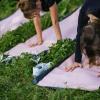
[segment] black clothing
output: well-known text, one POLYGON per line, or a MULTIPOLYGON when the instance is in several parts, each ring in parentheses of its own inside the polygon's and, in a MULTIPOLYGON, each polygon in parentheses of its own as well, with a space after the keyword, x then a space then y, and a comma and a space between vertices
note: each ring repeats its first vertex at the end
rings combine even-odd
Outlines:
POLYGON ((77 34, 76 39, 76 45, 75 58, 75 62, 77 62, 81 63, 82 56, 80 48, 80 37, 82 33, 82 30, 85 25, 87 25, 89 19, 87 15, 87 12, 92 12, 90 13, 94 15, 99 18, 100 18, 100 0, 85 0, 85 1, 80 11, 79 17, 78 20, 77 34))
POLYGON ((41 0, 41 4, 43 12, 44 11, 49 11, 49 8, 55 3, 59 4, 58 3, 62 0, 41 0))

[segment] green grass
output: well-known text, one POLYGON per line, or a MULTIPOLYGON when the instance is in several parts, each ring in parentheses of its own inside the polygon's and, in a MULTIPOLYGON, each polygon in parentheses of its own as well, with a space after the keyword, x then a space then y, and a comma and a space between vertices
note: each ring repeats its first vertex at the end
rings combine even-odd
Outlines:
POLYGON ((7 32, 7 34, 3 36, 2 37, 0 40, 0 51, 3 52, 4 52, 15 46, 17 44, 23 42, 29 38, 34 35, 35 31, 34 27, 32 23, 32 22, 28 23, 23 24, 23 26, 18 27, 18 29, 11 32, 7 32))
POLYGON ((58 11, 60 20, 63 19, 64 16, 66 16, 72 12, 81 5, 82 5, 83 1, 84 0, 62 0, 62 1, 58 6, 58 11))
MULTIPOLYGON (((32 84, 32 78, 33 80, 32 73, 32 68, 37 64, 30 59, 32 59, 32 55, 28 54, 24 54, 23 56, 16 58, 13 59, 9 64, 3 63, 0 62, 0 100, 100 100, 100 89, 96 91, 92 92, 84 91, 80 90, 68 89, 53 89, 41 87, 37 86, 32 84)), ((31 21, 30 23, 26 23, 19 27, 15 30, 11 32, 7 32, 0 40, 0 52, 4 52, 8 50, 18 44, 18 43, 26 41, 29 38, 34 35, 35 31, 34 26, 31 21)), ((57 66, 60 63, 71 54, 74 52, 74 42, 69 40, 62 40, 64 41, 60 41, 52 47, 50 49, 48 52, 43 52, 40 54, 39 55, 41 59, 40 62, 50 62, 50 61, 54 63, 53 67, 57 66)), ((81 0, 62 0, 62 1, 59 6, 59 20, 62 20, 64 16, 71 12, 79 6, 82 2, 81 0)), ((1 0, 0 3, 0 17, 1 19, 6 17, 16 10, 15 5, 16 2, 12 0, 1 0)), ((46 14, 46 15, 42 17, 42 28, 44 29, 50 26, 51 24, 49 13, 46 14)))
MULTIPOLYGON (((32 69, 36 64, 36 63, 32 61, 32 55, 28 54, 23 54, 21 57, 15 58, 8 64, 4 63, 0 63, 0 100, 100 100, 100 90, 92 92, 84 91, 80 90, 66 89, 51 89, 37 86, 32 84, 32 78, 33 80, 32 73, 32 69)), ((62 40, 64 41, 60 41, 56 44, 52 46, 48 52, 43 52, 40 54, 38 55, 41 57, 41 61, 39 62, 47 62, 51 61, 56 65, 60 62, 65 58, 67 57, 74 52, 74 42, 70 40, 62 40)))
MULTIPOLYGON (((1 39, 0 37, 0 52, 4 52, 10 49, 19 43, 23 42, 30 38, 31 37, 36 33, 35 30, 34 26, 31 20, 30 22, 26 23, 19 27, 17 29, 10 32, 8 32, 3 36, 2 37, 1 39)), ((59 13, 58 12, 59 16, 59 20, 62 20, 64 16, 65 16, 69 13, 70 13, 78 7, 82 2, 83 1, 77 0, 69 0, 65 1, 67 0, 62 0, 62 2, 58 5, 58 9, 59 13)), ((42 28, 43 30, 50 26, 51 26, 51 22, 49 13, 46 14, 46 15, 41 18, 42 28)))
POLYGON ((0 0, 0 20, 1 20, 9 16, 13 13, 14 13, 15 10, 16 12, 16 0, 0 0))
MULTIPOLYGON (((16 4, 17 2, 16 2, 17 0, 0 0, 0 20, 1 20, 9 16, 13 13, 14 13, 14 11, 16 11, 16 4)), ((62 0, 63 2, 61 4, 60 10, 62 10, 64 6, 66 8, 62 12, 61 16, 63 16, 63 13, 65 13, 66 16, 66 12, 68 12, 70 7, 71 9, 72 10, 77 7, 77 5, 79 5, 81 3, 82 0, 62 0), (76 4, 78 4, 76 5, 76 4), (70 3, 71 2, 71 3, 70 3)))

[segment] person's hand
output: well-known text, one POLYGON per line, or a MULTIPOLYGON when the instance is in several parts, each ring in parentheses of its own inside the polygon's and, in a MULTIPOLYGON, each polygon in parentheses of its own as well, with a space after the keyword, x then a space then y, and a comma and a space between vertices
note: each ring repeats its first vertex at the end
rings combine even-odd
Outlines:
POLYGON ((31 44, 27 44, 30 48, 38 45, 38 43, 34 44, 35 43, 29 43, 31 44))
POLYGON ((42 41, 41 41, 37 43, 30 43, 32 42, 26 43, 29 47, 34 47, 38 45, 40 45, 44 42, 42 41))
POLYGON ((38 45, 41 45, 43 42, 43 40, 39 40, 38 43, 38 45))
POLYGON ((77 68, 80 67, 82 67, 82 64, 77 62, 74 62, 72 65, 65 67, 65 71, 68 72, 68 71, 72 71, 77 68))

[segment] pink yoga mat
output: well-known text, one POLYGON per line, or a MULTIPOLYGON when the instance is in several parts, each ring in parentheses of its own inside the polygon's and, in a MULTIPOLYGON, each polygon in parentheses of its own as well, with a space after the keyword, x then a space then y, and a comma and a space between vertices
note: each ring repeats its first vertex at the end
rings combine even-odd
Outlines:
POLYGON ((0 22, 0 37, 8 31, 11 31, 22 25, 23 23, 28 22, 28 20, 24 18, 24 17, 21 11, 18 9, 14 14, 5 19, 1 21, 0 22))
MULTIPOLYGON (((70 57, 59 66, 57 67, 42 79, 38 84, 40 86, 52 87, 65 88, 73 88, 77 89, 90 90, 90 91, 98 89, 100 86, 100 78, 99 78, 96 76, 97 74, 100 70, 100 68, 99 68, 95 66, 92 68, 88 68, 88 65, 83 68, 78 68, 76 69, 72 72, 65 72, 63 67, 71 65, 74 61, 74 55, 70 57)), ((38 54, 43 51, 49 49, 48 47, 52 45, 52 43, 56 43, 56 37, 53 31, 52 27, 49 28, 43 31, 43 35, 44 43, 42 45, 29 48, 31 47, 27 46, 32 43, 38 42, 37 41, 36 36, 34 36, 28 40, 24 43, 19 44, 10 50, 5 53, 7 53, 12 56, 19 56, 21 53, 26 52, 34 54, 38 54)), ((81 9, 79 9, 70 16, 66 18, 62 21, 60 23, 61 30, 63 38, 64 39, 66 38, 75 39, 77 31, 77 26, 79 11, 81 9)), ((83 60, 83 63, 85 63, 85 57, 83 60)))
MULTIPOLYGON (((0 21, 0 37, 8 31, 10 31, 14 30, 20 26, 24 23, 28 22, 29 20, 24 17, 23 14, 19 8, 16 12, 7 18, 0 21)), ((40 12, 40 14, 41 16, 45 14, 44 12, 40 12)))
MULTIPOLYGON (((37 40, 36 35, 31 38, 24 43, 19 44, 10 50, 5 53, 8 54, 12 56, 19 56, 21 53, 26 52, 34 54, 38 54, 45 50, 47 50, 50 48, 48 47, 52 45, 52 43, 56 43, 57 39, 56 41, 56 37, 52 27, 49 28, 43 31, 43 37, 44 43, 42 45, 33 47, 30 48, 28 45, 33 43, 37 43, 37 40)), ((77 29, 78 17, 80 8, 73 13, 73 14, 68 17, 67 17, 63 20, 60 22, 59 21, 60 26, 63 39, 69 38, 71 39, 75 39, 77 33, 77 29)))
POLYGON ((74 59, 74 55, 73 54, 70 58, 69 56, 69 59, 65 60, 61 65, 57 67, 42 79, 38 84, 40 86, 47 87, 62 88, 71 88, 78 89, 87 90, 91 91, 99 89, 100 85, 100 77, 97 77, 97 73, 100 72, 100 65, 99 67, 95 66, 94 66, 91 68, 88 67, 88 63, 87 65, 85 64, 84 64, 86 61, 85 62, 86 58, 84 57, 83 59, 83 65, 85 65, 84 68, 77 68, 72 72, 66 72, 64 69, 64 68, 69 66, 69 65, 73 64, 74 59))

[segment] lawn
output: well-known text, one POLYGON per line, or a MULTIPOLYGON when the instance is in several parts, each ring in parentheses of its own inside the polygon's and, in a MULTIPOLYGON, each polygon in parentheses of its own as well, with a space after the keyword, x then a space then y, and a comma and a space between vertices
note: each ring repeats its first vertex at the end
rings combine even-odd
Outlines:
POLYGON ((2 20, 7 17, 9 16, 16 11, 16 0, 0 0, 0 20, 2 20))
MULTIPOLYGON (((100 100, 100 89, 96 91, 92 92, 84 91, 77 89, 78 90, 70 89, 54 89, 42 87, 36 86, 38 85, 33 85, 32 81, 34 77, 32 75, 32 68, 35 67, 36 63, 32 60, 34 55, 28 54, 23 54, 19 57, 14 58, 9 62, 0 62, 0 100, 100 100)), ((41 59, 40 62, 53 62, 53 66, 51 67, 57 67, 57 65, 61 63, 64 59, 69 57, 74 51, 75 41, 70 40, 66 39, 67 40, 58 41, 57 44, 56 44, 49 48, 51 49, 49 51, 45 51, 38 55, 41 59)), ((34 35, 35 35, 35 31, 34 26, 32 23, 32 21, 31 21, 27 23, 26 23, 19 27, 17 29, 10 32, 8 32, 1 38, 0 39, 0 52, 3 53, 8 50, 10 49, 19 43, 26 41, 29 38, 34 35)), ((77 8, 82 2, 81 0, 62 0, 62 2, 60 3, 58 8, 59 12, 59 20, 61 20, 67 15, 77 8)), ((8 4, 8 0, 1 0, 0 3, 0 13, 1 19, 6 17, 8 16, 16 10, 15 3, 16 5, 16 2, 12 0, 9 0, 9 2, 8 4), (11 12, 9 13, 5 13, 5 16, 3 10, 2 11, 1 8, 4 9, 5 9, 6 12, 11 12), (5 4, 9 5, 11 5, 6 7, 5 4)), ((41 18, 42 22, 42 26, 44 30, 45 29, 51 25, 51 23, 49 13, 46 14, 46 15, 41 18)))
MULTIPOLYGON (((16 3, 17 5, 17 0, 0 0, 0 20, 4 20, 2 19, 6 18, 12 14, 17 10, 16 3)), ((82 0, 69 0, 65 1, 67 0, 62 0, 61 6, 59 7, 61 12, 61 10, 63 10, 61 16, 63 16, 64 12, 66 16, 66 13, 70 10, 68 9, 72 10, 76 8, 78 6, 79 6, 82 0), (65 3, 64 4, 64 2, 65 2, 65 3), (70 2, 71 2, 71 3, 70 4, 70 2), (65 8, 64 9, 64 7, 65 7, 65 8)))
MULTIPOLYGON (((35 33, 35 30, 34 26, 31 20, 30 22, 26 23, 19 27, 15 30, 8 32, 3 36, 2 37, 1 39, 0 37, 0 52, 4 52, 10 49, 19 43, 24 42, 28 39, 34 35, 35 35, 36 31, 35 33)), ((67 0, 62 0, 62 2, 58 5, 58 9, 59 13, 58 12, 59 16, 59 20, 61 20, 66 16, 77 8, 78 8, 78 6, 83 2, 79 0, 71 0, 65 1, 67 0)), ((51 26, 51 22, 49 13, 48 13, 41 18, 42 28, 43 30, 50 26, 51 26)))
MULTIPOLYGON (((100 100, 100 90, 92 92, 84 91, 80 90, 68 89, 55 89, 40 87, 32 84, 32 81, 34 77, 32 75, 32 68, 35 67, 36 64, 33 59, 34 55, 28 54, 22 54, 20 57, 14 58, 9 62, 0 62, 0 100, 100 100)), ((45 62, 46 63, 50 61, 53 62, 55 67, 60 63, 66 58, 74 52, 74 41, 70 40, 67 39, 67 40, 58 41, 58 43, 52 46, 49 51, 45 51, 39 54, 38 57, 39 55, 41 59, 39 63, 41 62, 45 62)))

